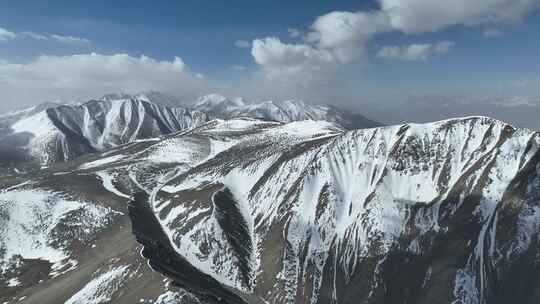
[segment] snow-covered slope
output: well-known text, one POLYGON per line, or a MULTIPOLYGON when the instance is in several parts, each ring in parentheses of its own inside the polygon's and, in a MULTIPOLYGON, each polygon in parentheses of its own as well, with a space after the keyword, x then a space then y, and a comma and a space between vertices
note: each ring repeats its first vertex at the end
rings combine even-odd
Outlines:
POLYGON ((329 105, 316 105, 305 102, 301 100, 269 101, 261 103, 246 103, 240 97, 232 100, 217 94, 211 94, 202 97, 194 104, 193 109, 207 113, 210 118, 230 119, 237 117, 248 117, 271 121, 288 122, 307 120, 324 121, 328 121, 350 130, 354 129, 367 128, 381 126, 380 123, 370 120, 359 114, 352 113, 329 105))
POLYGON ((7 114, 0 117, 0 154, 2 163, 11 164, 17 164, 34 161, 45 165, 69 160, 88 153, 103 151, 116 146, 137 140, 151 138, 195 127, 205 122, 208 118, 204 113, 197 111, 191 111, 181 108, 170 108, 151 102, 147 94, 140 94, 135 96, 122 94, 109 94, 98 100, 93 100, 80 105, 47 104, 21 111, 7 114))
MULTIPOLYGON (((117 303, 131 303, 150 298, 160 303, 191 301, 195 303, 363 303, 539 303, 540 296, 540 231, 540 135, 529 130, 518 129, 499 121, 482 117, 468 117, 425 124, 410 124, 349 131, 328 122, 304 121, 288 123, 262 121, 253 119, 213 120, 198 127, 153 140, 136 142, 43 170, 35 181, 31 176, 16 177, 20 181, 32 180, 29 184, 9 188, 4 179, 4 197, 15 197, 30 187, 39 194, 46 185, 59 185, 86 198, 84 202, 108 200, 107 208, 118 207, 120 225, 108 226, 102 235, 89 230, 88 239, 101 246, 98 252, 105 252, 107 268, 98 267, 77 248, 61 247, 51 262, 75 260, 79 263, 56 277, 44 278, 46 285, 30 290, 22 269, 15 264, 5 279, 6 300, 28 296, 28 303, 35 303, 54 286, 62 286, 83 274, 88 277, 50 299, 77 302, 105 299, 117 303), (132 240, 119 246, 119 239, 127 240, 124 227, 128 220, 124 205, 134 193, 138 193, 129 211, 135 236, 144 246, 143 254, 154 270, 168 277, 175 285, 162 285, 162 279, 144 265, 132 240), (143 283, 156 285, 127 294, 122 292, 143 283)), ((30 239, 46 240, 41 234, 30 239)), ((4 243, 18 240, 4 237, 4 243)), ((30 248, 22 243, 15 248, 30 248)))
POLYGON ((260 104, 247 104, 240 98, 230 100, 220 95, 214 94, 201 97, 191 110, 175 106, 176 101, 155 91, 142 94, 133 95, 121 94, 109 94, 98 100, 92 100, 83 104, 76 105, 46 104, 26 110, 0 116, 0 166, 9 167, 31 162, 43 165, 70 160, 85 154, 101 151, 138 140, 161 136, 195 127, 213 118, 228 119, 236 117, 249 117, 272 121, 287 122, 308 120, 329 121, 348 129, 372 127, 380 125, 357 114, 351 114, 330 106, 311 105, 300 101, 268 102, 260 104))
POLYGON ((70 303, 151 303, 172 304, 179 303, 176 299, 190 299, 189 293, 169 287, 164 277, 150 269, 140 254, 141 249, 136 243, 131 231, 126 205, 127 200, 117 188, 113 177, 105 172, 67 172, 57 171, 67 164, 58 164, 59 168, 16 177, 0 177, 0 303, 43 304, 70 303))
POLYGON ((17 265, 24 264, 24 260, 34 260, 38 259, 52 264, 52 270, 51 275, 58 275, 58 272, 70 265, 76 265, 76 261, 69 259, 65 252, 67 245, 76 242, 85 242, 87 236, 104 227, 111 219, 114 213, 111 209, 102 207, 88 202, 66 199, 65 195, 42 189, 12 189, 0 193, 0 212, 2 216, 0 220, 0 276, 4 274, 17 265), (58 238, 64 238, 64 242, 58 242, 58 238))
MULTIPOLYGON (((43 186, 61 184, 91 201, 103 199, 126 202, 133 193, 140 193, 130 208, 133 230, 153 268, 186 290, 162 286, 132 253, 120 255, 108 268, 94 269, 90 281, 82 281, 57 298, 76 302, 105 298, 120 304, 147 297, 158 301, 184 299, 197 303, 216 303, 218 298, 228 303, 504 303, 511 301, 530 304, 539 302, 540 245, 540 134, 524 129, 518 129, 499 121, 482 117, 468 117, 426 124, 410 124, 349 131, 328 122, 304 121, 285 123, 249 119, 213 120, 198 127, 153 140, 133 142, 95 155, 43 170, 39 179, 26 186, 5 189, 2 197, 15 197, 31 186, 41 196, 43 186), (121 292, 140 282, 155 282, 157 286, 126 295, 121 292)), ((43 280, 56 286, 92 265, 76 250, 65 246, 51 262, 76 260, 78 264, 58 276, 43 280)), ((23 272, 14 263, 16 276, 5 276, 6 290, 36 298, 37 294, 26 288, 23 272)), ((97 242, 118 251, 118 240, 106 234, 97 242)), ((121 209, 120 221, 126 220, 128 212, 121 209)), ((35 239, 45 245, 45 236, 36 235, 35 239)), ((33 180, 32 176, 21 176, 19 180, 33 180)), ((109 225, 106 231, 118 229, 109 225)))
MULTIPOLYGON (((540 246, 540 135, 529 130, 518 129, 499 121, 483 117, 468 117, 425 124, 412 124, 348 131, 332 123, 319 121, 271 122, 247 118, 206 122, 197 127, 156 139, 135 142, 42 170, 38 176, 24 175, 15 178, 24 184, 13 188, 14 181, 0 179, 4 189, 0 198, 11 217, 0 240, 0 244, 21 243, 4 252, 4 256, 45 257, 51 265, 64 265, 61 272, 51 266, 43 287, 30 290, 24 264, 11 263, 0 284, 0 298, 13 299, 29 296, 28 303, 34 303, 50 290, 47 284, 58 287, 75 280, 65 292, 49 299, 77 302, 105 299, 121 304, 150 298, 156 301, 187 299, 195 303, 217 303, 219 298, 228 303, 462 303, 539 303, 540 246), (53 226, 75 209, 82 213, 113 214, 122 224, 97 224, 74 235, 55 234, 53 226), (139 193, 129 211, 135 236, 144 246, 143 255, 154 269, 185 289, 177 289, 162 283, 142 261, 132 240, 120 246, 118 237, 127 240, 123 228, 128 220, 125 204, 134 193, 139 193), (23 239, 29 241, 36 240, 36 250, 12 235, 24 233, 18 224, 30 225, 15 214, 41 214, 48 226, 23 239), (71 239, 90 241, 101 245, 108 268, 94 268, 93 259, 72 244, 71 239), (127 294, 121 292, 143 283, 155 286, 127 294), (66 191, 84 198, 69 204, 66 191), (25 197, 15 210, 10 201, 25 197), (47 211, 29 206, 40 201, 47 211), (73 279, 90 270, 88 279, 73 279), (49 189, 50 185, 62 185, 61 189, 49 189), (93 202, 99 202, 96 209, 87 206, 93 202)), ((24 263, 37 263, 23 258, 24 263)))
MULTIPOLYGON (((30 174, 0 178, 0 200, 9 219, 0 231, 0 244, 13 244, 4 255, 30 257, 21 264, 12 262, 0 280, 0 298, 10 302, 27 296, 26 303, 82 302, 102 299, 116 303, 132 303, 146 299, 203 303, 371 303, 540 303, 540 202, 540 134, 484 117, 468 117, 425 124, 409 124, 348 131, 342 126, 323 121, 304 120, 287 123, 244 118, 211 121, 152 140, 135 141, 30 174), (55 233, 55 226, 73 211, 95 213, 97 218, 116 217, 116 225, 101 221, 74 235, 55 233), (133 239, 126 234, 125 226, 132 229, 153 269, 175 282, 169 286, 143 263, 133 239), (37 267, 42 256, 48 260, 42 285, 29 279, 28 270, 37 267), (19 214, 43 214, 45 227, 36 228, 19 214), (90 255, 87 246, 73 246, 72 239, 101 246, 90 255), (55 273, 55 265, 73 265, 55 273), (135 199, 129 206, 129 217, 126 202, 135 194, 135 199), (37 240, 35 250, 25 241, 37 240), (64 291, 52 295, 51 288, 64 291), (32 229, 20 229, 20 222, 32 229), (27 237, 10 237, 29 233, 27 237)), ((32 126, 21 125, 17 129, 34 130, 32 126)))
MULTIPOLYGON (((516 128, 498 121, 479 116, 427 124, 413 124, 344 132, 325 124, 312 122, 257 126, 257 122, 236 121, 216 123, 212 128, 196 130, 196 134, 210 140, 202 146, 219 147, 219 153, 207 153, 193 160, 187 170, 167 179, 158 191, 146 188, 150 195, 148 199, 165 233, 178 254, 204 273, 239 292, 270 303, 474 303, 505 303, 513 299, 523 303, 538 303, 539 282, 526 279, 540 276, 540 176, 540 134, 516 128)), ((138 201, 134 208, 145 204, 138 201)))
POLYGON ((180 106, 181 102, 180 100, 172 96, 156 91, 148 91, 135 94, 127 94, 123 93, 111 94, 107 94, 101 97, 99 100, 106 101, 110 101, 126 99, 134 99, 144 101, 155 104, 168 107, 175 108, 180 106))
MULTIPOLYGON (((145 246, 143 253, 153 268, 189 291, 202 302, 222 300, 228 303, 413 303, 538 303, 540 266, 540 135, 529 130, 518 129, 499 121, 483 117, 468 117, 425 124, 410 124, 349 131, 328 122, 304 121, 285 123, 249 119, 213 120, 193 129, 163 137, 159 140, 135 142, 106 152, 45 170, 43 181, 65 175, 73 183, 86 183, 90 176, 107 194, 125 202, 132 193, 139 193, 130 208, 133 229, 138 241, 145 246)), ((113 292, 110 297, 122 303, 121 293, 113 292)), ((85 194, 91 197, 106 195, 94 190, 85 194)), ((113 290, 122 290, 114 280, 113 290)), ((102 281, 99 271, 95 279, 102 281)))
POLYGON ((60 161, 66 161, 87 153, 103 151, 112 147, 142 139, 168 134, 196 126, 206 121, 206 115, 199 112, 194 112, 181 108, 172 108, 149 102, 147 96, 141 96, 122 99, 114 99, 106 98, 90 101, 80 105, 61 105, 40 110, 14 114, 3 118, 4 126, 0 133, 0 151, 4 162, 23 160, 34 160, 42 164, 49 164, 60 161))

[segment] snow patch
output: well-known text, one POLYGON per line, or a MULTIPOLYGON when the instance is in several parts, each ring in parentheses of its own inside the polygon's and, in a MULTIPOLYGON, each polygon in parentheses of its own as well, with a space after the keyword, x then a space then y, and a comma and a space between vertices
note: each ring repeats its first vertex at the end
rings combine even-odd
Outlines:
MULTIPOLYGON (((82 240, 108 223, 112 212, 109 208, 99 206, 86 202, 71 200, 59 193, 39 189, 29 190, 22 189, 0 192, 0 272, 4 272, 13 265, 18 258, 29 259, 39 259, 48 261, 53 264, 52 269, 61 270, 68 255, 65 249, 65 242, 57 240, 54 235, 64 232, 57 231, 57 227, 61 224, 69 224, 68 216, 77 216, 77 227, 68 233, 74 233, 72 237, 82 240)), ((73 264, 73 260, 68 263, 73 264)))
POLYGON ((106 190, 120 197, 128 198, 128 199, 132 197, 123 193, 118 190, 114 185, 114 180, 116 176, 113 174, 106 171, 99 171, 101 172, 96 172, 95 175, 96 175, 102 180, 103 186, 106 190))
POLYGON ((43 111, 22 119, 13 124, 10 128, 16 133, 26 133, 31 135, 32 137, 25 148, 29 150, 30 154, 38 159, 43 163, 48 163, 51 158, 54 157, 54 153, 49 146, 53 142, 55 137, 61 135, 50 119, 45 111, 43 111))
POLYGON ((187 303, 191 303, 195 304, 197 303, 201 303, 198 299, 186 291, 181 290, 179 291, 168 291, 161 295, 155 300, 154 304, 170 304, 187 303))
POLYGON ((21 283, 18 278, 12 278, 7 281, 7 286, 10 287, 16 287, 21 285, 21 283))
POLYGON ((88 304, 111 303, 112 297, 120 288, 124 280, 129 275, 129 266, 126 265, 113 268, 107 272, 101 274, 88 283, 79 291, 66 301, 65 304, 88 304))
POLYGON ((473 304, 479 304, 480 294, 476 287, 475 280, 476 280, 475 276, 464 270, 459 269, 456 274, 455 280, 454 295, 457 299, 451 304, 458 304, 462 303, 473 304))
POLYGON ((117 155, 116 155, 105 158, 103 158, 90 162, 83 164, 78 168, 84 170, 86 169, 90 169, 102 166, 123 160, 126 156, 121 154, 117 155))

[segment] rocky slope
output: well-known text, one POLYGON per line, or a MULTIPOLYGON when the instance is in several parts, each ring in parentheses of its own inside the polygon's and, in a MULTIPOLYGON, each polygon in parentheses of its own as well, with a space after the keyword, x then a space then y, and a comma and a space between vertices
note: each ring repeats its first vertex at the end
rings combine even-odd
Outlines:
POLYGON ((59 205, 36 238, 53 254, 1 252, 3 273, 0 282, 0 302, 20 300, 24 303, 134 303, 142 300, 154 303, 509 303, 539 303, 540 297, 540 215, 540 134, 484 117, 471 117, 426 124, 412 124, 348 131, 331 123, 308 121, 285 123, 243 119, 210 121, 194 129, 156 139, 135 142, 25 175, 21 174, 0 178, 0 205, 6 214, 0 240, 11 248, 26 248, 15 235, 34 230, 16 230, 19 217, 8 206, 18 200, 59 205), (69 218, 83 219, 92 209, 95 205, 102 220, 75 234, 68 234, 69 218), (155 272, 146 267, 135 239, 145 247, 141 252, 155 272), (32 269, 40 269, 40 280, 31 279, 32 269), (65 200, 82 204, 65 209, 65 200))

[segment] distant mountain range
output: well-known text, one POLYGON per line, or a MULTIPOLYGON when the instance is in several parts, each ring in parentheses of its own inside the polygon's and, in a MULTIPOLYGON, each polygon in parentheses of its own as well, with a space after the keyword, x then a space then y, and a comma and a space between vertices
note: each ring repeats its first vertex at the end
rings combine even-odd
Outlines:
POLYGON ((269 101, 261 103, 245 103, 242 98, 232 99, 232 100, 216 94, 210 94, 199 99, 191 109, 206 113, 210 119, 230 119, 240 117, 246 117, 259 119, 268 121, 289 122, 306 120, 323 121, 331 122, 348 130, 377 127, 382 125, 382 124, 369 119, 357 113, 352 113, 330 105, 316 105, 307 103, 301 100, 269 101))
POLYGON ((212 119, 229 119, 235 117, 248 117, 283 122, 306 120, 323 120, 333 122, 347 129, 373 127, 381 125, 358 114, 352 114, 331 106, 312 105, 299 100, 276 102, 271 101, 259 104, 246 104, 240 99, 231 100, 217 94, 213 94, 202 97, 190 108, 173 106, 174 101, 162 94, 152 92, 147 94, 129 95, 121 94, 107 95, 100 99, 76 105, 44 104, 30 109, 0 116, 0 158, 3 166, 25 163, 37 163, 43 165, 70 160, 85 154, 103 151, 109 148, 139 140, 165 135, 196 127, 212 119))

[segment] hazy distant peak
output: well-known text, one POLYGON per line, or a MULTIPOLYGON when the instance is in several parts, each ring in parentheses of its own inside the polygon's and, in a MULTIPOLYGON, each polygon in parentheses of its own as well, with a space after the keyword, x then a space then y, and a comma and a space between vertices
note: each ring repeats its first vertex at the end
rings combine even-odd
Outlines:
POLYGON ((157 104, 171 107, 175 107, 179 106, 180 102, 178 99, 161 92, 155 91, 145 91, 147 92, 142 92, 134 94, 120 93, 114 93, 106 94, 97 100, 107 101, 124 100, 131 99, 153 103, 157 104))
POLYGON ((220 94, 213 93, 201 97, 196 101, 193 107, 199 110, 204 111, 222 111, 237 107, 241 107, 245 105, 244 100, 240 97, 232 99, 232 100, 220 94))

